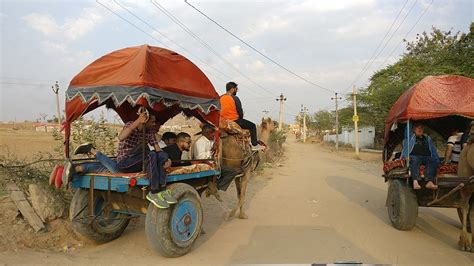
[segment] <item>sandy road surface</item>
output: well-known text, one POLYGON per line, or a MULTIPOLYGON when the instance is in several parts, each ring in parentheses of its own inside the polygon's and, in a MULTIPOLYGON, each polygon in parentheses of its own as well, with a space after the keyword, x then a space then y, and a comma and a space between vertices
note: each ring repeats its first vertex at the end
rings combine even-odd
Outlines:
POLYGON ((199 238, 192 252, 178 259, 166 259, 153 252, 147 244, 144 233, 143 221, 137 220, 119 239, 104 245, 83 248, 71 253, 49 253, 24 250, 14 253, 0 253, 0 262, 13 263, 40 263, 119 264, 132 263, 187 264, 191 263, 208 264, 251 263, 328 263, 338 261, 358 261, 367 263, 450 264, 474 264, 474 253, 459 252, 456 246, 460 224, 453 209, 420 209, 416 228, 408 233, 391 228, 384 205, 386 193, 386 185, 380 177, 381 171, 379 165, 349 159, 323 149, 317 145, 306 145, 290 142, 287 146, 287 159, 284 166, 266 171, 262 176, 253 177, 247 207, 249 219, 224 221, 223 216, 236 200, 232 187, 224 196, 226 203, 222 205, 213 199, 204 199, 205 217, 204 227, 207 233, 199 238))

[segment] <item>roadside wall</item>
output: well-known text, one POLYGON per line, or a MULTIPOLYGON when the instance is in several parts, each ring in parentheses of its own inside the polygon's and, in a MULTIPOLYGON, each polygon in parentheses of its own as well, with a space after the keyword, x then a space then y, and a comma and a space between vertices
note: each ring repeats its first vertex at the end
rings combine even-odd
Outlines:
MULTIPOLYGON (((374 144, 375 136, 375 127, 365 127, 363 128, 359 128, 359 148, 373 148, 374 144)), ((355 135, 353 129, 347 129, 343 128, 342 132, 339 136, 339 144, 348 144, 354 146, 355 144, 355 135)), ((322 138, 326 142, 336 142, 336 134, 331 135, 327 134, 322 138)))

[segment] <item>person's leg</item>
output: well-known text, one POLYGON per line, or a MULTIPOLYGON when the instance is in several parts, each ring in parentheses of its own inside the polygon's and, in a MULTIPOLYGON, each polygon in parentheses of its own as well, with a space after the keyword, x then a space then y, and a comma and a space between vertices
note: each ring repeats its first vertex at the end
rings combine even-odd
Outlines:
POLYGON ((161 189, 160 188, 160 181, 158 171, 157 157, 157 153, 153 151, 149 153, 148 158, 148 177, 150 181, 150 189, 151 193, 158 193, 163 190, 161 189))
POLYGON ((234 179, 237 174, 237 171, 234 169, 230 167, 222 165, 221 168, 221 175, 219 179, 217 181, 217 186, 218 190, 226 191, 234 179))
POLYGON ((75 172, 80 173, 85 173, 83 174, 90 173, 95 173, 106 172, 107 170, 102 163, 98 162, 90 162, 88 163, 83 163, 75 166, 75 172))
POLYGON ((169 207, 169 204, 174 204, 178 201, 172 196, 170 192, 166 190, 166 173, 164 169, 163 165, 168 159, 168 154, 164 152, 151 151, 148 156, 148 174, 150 181, 150 192, 147 196, 147 199, 160 208, 165 208, 169 207))
POLYGON ((117 165, 119 172, 130 173, 138 172, 142 171, 143 165, 143 160, 142 155, 137 155, 135 156, 126 158, 119 162, 117 162, 117 165))
POLYGON ((426 186, 427 188, 432 189, 437 189, 436 181, 436 177, 438 168, 439 162, 431 157, 427 156, 426 156, 424 164, 425 166, 425 176, 428 182, 426 186))
POLYGON ((98 151, 97 151, 95 155, 96 160, 99 162, 112 173, 119 173, 120 171, 120 170, 117 165, 117 162, 111 159, 102 153, 98 151))
POLYGON ((248 129, 250 132, 251 138, 251 142, 253 146, 257 146, 258 145, 257 138, 257 134, 256 125, 250 121, 249 121, 245 119, 239 119, 235 121, 241 128, 248 129))
POLYGON ((167 153, 162 151, 161 151, 157 153, 157 163, 159 175, 159 180, 160 184, 162 187, 166 187, 167 179, 167 174, 165 169, 164 168, 164 164, 168 161, 169 157, 167 153))
POLYGON ((422 156, 411 155, 410 158, 410 167, 409 165, 410 170, 410 174, 413 180, 413 188, 415 189, 419 189, 421 188, 418 182, 420 179, 420 173, 421 159, 420 157, 422 156))

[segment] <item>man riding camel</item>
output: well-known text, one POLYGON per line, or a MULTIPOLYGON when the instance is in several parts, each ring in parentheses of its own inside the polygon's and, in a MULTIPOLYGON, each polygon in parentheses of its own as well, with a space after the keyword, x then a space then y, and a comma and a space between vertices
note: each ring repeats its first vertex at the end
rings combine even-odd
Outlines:
POLYGON ((252 149, 254 151, 258 151, 263 150, 262 146, 258 144, 257 137, 257 132, 256 125, 250 121, 243 119, 244 115, 240 99, 236 96, 238 89, 238 85, 234 82, 228 82, 226 85, 226 94, 222 95, 220 99, 221 109, 220 113, 221 117, 228 120, 233 121, 238 124, 241 128, 250 130, 252 149))

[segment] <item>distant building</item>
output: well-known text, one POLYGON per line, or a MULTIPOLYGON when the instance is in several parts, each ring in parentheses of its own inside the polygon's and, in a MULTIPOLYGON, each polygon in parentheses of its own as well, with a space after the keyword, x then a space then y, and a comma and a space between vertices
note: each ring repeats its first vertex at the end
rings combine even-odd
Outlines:
POLYGON ((58 130, 60 129, 58 124, 43 122, 37 122, 33 123, 34 130, 37 132, 53 132, 54 130, 58 130))
MULTIPOLYGON (((359 148, 373 148, 375 140, 375 127, 371 126, 359 128, 359 148)), ((339 144, 349 144, 355 147, 355 138, 354 129, 343 128, 341 134, 339 134, 339 144)), ((336 134, 331 134, 328 130, 322 139, 326 142, 336 142, 336 134)))

